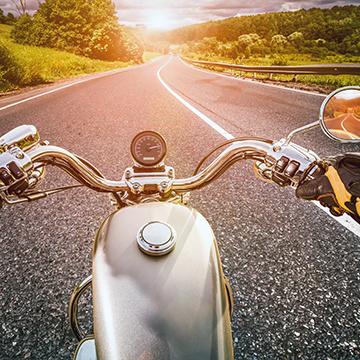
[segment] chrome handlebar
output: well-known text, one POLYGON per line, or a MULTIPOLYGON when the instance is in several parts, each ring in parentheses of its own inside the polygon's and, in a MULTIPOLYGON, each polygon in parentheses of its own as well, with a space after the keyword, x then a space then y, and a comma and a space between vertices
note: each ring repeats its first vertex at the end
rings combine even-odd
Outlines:
POLYGON ((171 191, 178 193, 199 189, 208 184, 217 178, 235 162, 246 158, 257 161, 257 163, 265 165, 265 167, 259 168, 259 175, 268 179, 273 179, 275 182, 280 173, 284 173, 285 168, 275 167, 286 157, 287 165, 294 164, 298 167, 291 172, 288 168, 288 185, 292 185, 296 186, 300 176, 309 165, 318 158, 314 153, 295 144, 290 144, 285 147, 279 149, 278 145, 257 140, 245 140, 235 142, 224 150, 204 169, 199 173, 191 177, 182 179, 174 179, 163 174, 156 174, 159 176, 152 176, 152 174, 147 174, 148 181, 142 181, 138 177, 135 180, 124 177, 121 181, 112 181, 98 175, 87 165, 75 155, 68 151, 59 147, 53 146, 42 146, 32 149, 27 153, 33 162, 57 159, 61 160, 72 167, 83 181, 90 186, 104 192, 122 192, 131 190, 135 193, 139 193, 139 187, 143 189, 146 184, 152 185, 152 190, 156 189, 163 193, 171 191), (269 178, 265 170, 270 170, 272 175, 277 174, 275 178, 269 178), (140 186, 136 186, 134 191, 134 183, 140 186))
MULTIPOLYGON (((57 165, 66 171, 82 184, 99 191, 113 193, 128 193, 137 196, 144 194, 156 193, 165 197, 171 194, 180 194, 199 189, 208 184, 220 176, 233 164, 239 160, 246 159, 256 161, 256 172, 261 178, 272 181, 282 186, 292 185, 296 187, 302 174, 308 166, 318 158, 314 153, 292 143, 285 145, 281 141, 275 144, 258 140, 241 140, 233 143, 224 150, 205 168, 199 173, 191 177, 182 179, 175 179, 173 169, 169 167, 162 173, 146 173, 132 176, 130 169, 126 170, 122 180, 116 181, 108 180, 92 165, 63 148, 47 145, 36 145, 25 152, 18 147, 14 147, 0 154, 0 171, 3 166, 1 159, 11 151, 19 158, 23 156, 26 160, 26 167, 22 168, 27 177, 28 184, 32 184, 28 190, 32 190, 39 179, 34 179, 34 174, 39 177, 39 170, 49 164, 57 165), (30 167, 28 159, 32 162, 30 167)), ((22 193, 10 193, 9 189, 12 185, 7 187, 1 186, 0 178, 0 195, 6 203, 13 203, 34 200, 70 187, 36 193, 26 190, 22 193)), ((17 162, 20 168, 21 163, 17 162)))
POLYGON ((45 161, 52 162, 54 158, 63 161, 68 165, 72 167, 78 174, 81 179, 87 184, 91 187, 99 189, 100 191, 109 192, 120 192, 126 190, 126 183, 122 181, 112 181, 98 175, 87 165, 76 156, 70 152, 62 148, 55 146, 46 145, 35 148, 29 151, 28 154, 33 162, 41 161, 43 162, 45 161))
POLYGON ((244 159, 249 155, 254 160, 253 156, 258 156, 257 160, 264 160, 268 153, 270 153, 272 148, 272 144, 255 140, 246 140, 242 141, 236 142, 228 147, 213 161, 203 170, 199 173, 191 177, 183 179, 175 179, 172 185, 172 189, 177 192, 184 192, 199 189, 217 178, 235 162, 239 160, 244 159))

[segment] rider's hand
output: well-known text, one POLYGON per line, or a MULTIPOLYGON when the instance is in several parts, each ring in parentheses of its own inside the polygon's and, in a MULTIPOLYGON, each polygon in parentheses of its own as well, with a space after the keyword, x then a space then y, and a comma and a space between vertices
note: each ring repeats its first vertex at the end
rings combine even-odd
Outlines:
POLYGON ((317 200, 324 206, 329 208, 332 214, 339 216, 346 212, 350 215, 358 222, 360 222, 360 154, 355 153, 346 154, 324 159, 317 164, 318 168, 313 175, 315 179, 309 180, 305 180, 301 182, 296 191, 297 197, 309 200, 317 200))

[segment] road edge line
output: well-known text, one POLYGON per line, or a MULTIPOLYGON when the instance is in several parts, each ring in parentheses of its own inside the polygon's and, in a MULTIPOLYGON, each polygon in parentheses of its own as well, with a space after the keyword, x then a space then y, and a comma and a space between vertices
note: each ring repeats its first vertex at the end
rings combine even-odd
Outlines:
POLYGON ((61 86, 54 88, 56 89, 49 90, 39 94, 34 95, 7 105, 0 107, 0 112, 7 109, 21 104, 41 97, 55 92, 60 91, 73 86, 84 83, 89 81, 103 78, 109 76, 136 69, 152 63, 161 58, 161 57, 152 60, 144 64, 136 66, 129 66, 125 68, 117 69, 110 70, 102 73, 86 74, 90 76, 88 78, 72 82, 68 84, 61 86))
MULTIPOLYGON (((168 92, 172 95, 189 110, 192 112, 216 131, 226 139, 229 140, 236 138, 231 134, 229 133, 214 121, 197 109, 187 101, 178 94, 162 79, 161 75, 161 71, 173 60, 172 56, 168 61, 159 68, 157 72, 157 77, 160 82, 168 92)), ((352 219, 349 215, 345 214, 340 217, 333 216, 328 210, 318 203, 314 201, 312 201, 313 204, 323 211, 329 216, 335 220, 355 235, 360 237, 360 225, 352 219)))

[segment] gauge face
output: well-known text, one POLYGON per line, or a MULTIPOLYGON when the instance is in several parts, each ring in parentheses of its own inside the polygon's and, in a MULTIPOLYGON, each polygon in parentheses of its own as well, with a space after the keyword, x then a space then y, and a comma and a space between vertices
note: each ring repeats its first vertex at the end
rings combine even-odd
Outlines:
POLYGON ((145 131, 138 134, 133 140, 131 144, 131 153, 135 161, 140 165, 152 167, 157 165, 161 163, 165 157, 167 151, 166 147, 166 143, 162 136, 156 132, 150 131, 145 131))

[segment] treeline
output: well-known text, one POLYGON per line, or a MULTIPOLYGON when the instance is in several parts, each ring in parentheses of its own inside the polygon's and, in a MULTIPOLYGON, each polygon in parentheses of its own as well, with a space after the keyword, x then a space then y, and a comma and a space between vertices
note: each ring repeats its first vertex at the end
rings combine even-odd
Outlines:
POLYGON ((11 34, 12 38, 19 44, 48 47, 66 51, 96 59, 112 61, 116 60, 142 62, 143 49, 138 39, 130 32, 118 24, 114 5, 111 0, 85 0, 81 1, 75 0, 47 0, 40 5, 38 11, 32 16, 25 14, 17 20, 11 34))
POLYGON ((4 13, 2 9, 0 7, 0 24, 8 24, 10 25, 14 23, 15 21, 16 20, 14 15, 10 12, 6 15, 4 13))
POLYGON ((232 58, 279 53, 308 53, 323 56, 334 54, 341 54, 360 55, 360 6, 336 6, 330 9, 314 9, 289 12, 273 13, 236 17, 220 21, 211 21, 206 23, 189 26, 171 31, 164 35, 163 39, 176 44, 186 44, 183 48, 184 52, 193 52, 213 54, 232 58))

